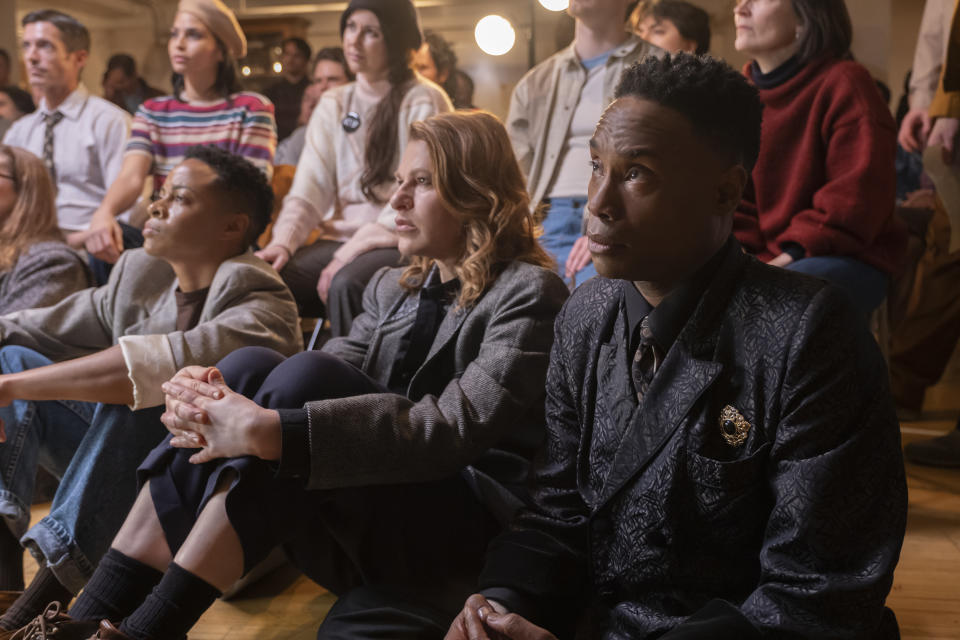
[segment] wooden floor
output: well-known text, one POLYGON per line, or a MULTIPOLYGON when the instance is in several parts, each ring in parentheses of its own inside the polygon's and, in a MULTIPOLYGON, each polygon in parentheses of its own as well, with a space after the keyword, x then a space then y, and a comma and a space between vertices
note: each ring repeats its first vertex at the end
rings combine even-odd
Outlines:
MULTIPOLYGON (((904 640, 960 640, 960 470, 939 470, 908 465, 909 509, 907 534, 888 605, 896 612, 904 640)), ((242 598, 229 602, 217 601, 190 633, 190 640, 314 640, 316 628, 334 601, 334 597, 287 566, 278 570, 250 589, 242 598)), ((928 391, 923 420, 902 423, 903 443, 947 432, 953 428, 960 411, 960 356, 959 352, 954 357, 944 382, 928 391)), ((45 506, 37 506, 33 517, 38 518, 46 513, 45 506)), ((28 579, 35 570, 32 559, 28 559, 28 579)))

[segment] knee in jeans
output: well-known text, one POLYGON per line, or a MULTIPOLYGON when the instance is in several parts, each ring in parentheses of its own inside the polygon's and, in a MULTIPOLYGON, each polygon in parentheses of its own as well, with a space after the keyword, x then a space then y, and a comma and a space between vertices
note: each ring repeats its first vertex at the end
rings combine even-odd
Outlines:
POLYGON ((13 373, 30 369, 49 364, 50 360, 33 350, 25 347, 14 345, 0 347, 0 372, 5 373, 13 373))

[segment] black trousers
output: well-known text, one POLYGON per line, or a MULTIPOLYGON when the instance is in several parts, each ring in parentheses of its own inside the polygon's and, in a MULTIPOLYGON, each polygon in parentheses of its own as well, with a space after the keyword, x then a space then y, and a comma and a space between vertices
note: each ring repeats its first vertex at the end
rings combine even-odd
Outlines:
POLYGON ((328 318, 331 324, 331 337, 339 337, 348 335, 353 321, 363 310, 362 305, 363 294, 367 285, 378 270, 384 267, 397 267, 404 260, 398 250, 394 248, 373 249, 358 256, 350 263, 345 266, 334 276, 328 295, 328 318))
POLYGON ((299 249, 281 271, 281 275, 293 294, 301 316, 330 319, 332 337, 348 336, 353 321, 362 311, 362 297, 366 286, 375 273, 381 268, 398 266, 402 259, 397 248, 376 249, 361 254, 338 271, 331 282, 326 306, 319 298, 316 289, 321 272, 333 259, 333 255, 342 243, 329 240, 319 240, 315 243, 299 249))
MULTIPOLYGON (((257 564, 274 546, 283 545, 294 564, 312 579, 341 597, 320 631, 320 638, 373 637, 368 626, 385 629, 383 638, 440 638, 474 588, 487 544, 499 527, 459 474, 433 482, 352 487, 307 491, 302 480, 277 478, 272 464, 250 457, 192 465, 187 460, 191 452, 173 449, 165 444, 152 451, 140 469, 140 481, 150 480, 151 495, 172 552, 179 549, 226 469, 235 473, 226 501, 227 514, 243 545, 245 572, 257 564)), ((342 360, 320 351, 304 352, 288 358, 265 348, 249 347, 236 351, 218 364, 229 386, 269 408, 300 408, 306 401, 383 391, 382 385, 342 360)), ((335 441, 321 446, 348 446, 335 441)))

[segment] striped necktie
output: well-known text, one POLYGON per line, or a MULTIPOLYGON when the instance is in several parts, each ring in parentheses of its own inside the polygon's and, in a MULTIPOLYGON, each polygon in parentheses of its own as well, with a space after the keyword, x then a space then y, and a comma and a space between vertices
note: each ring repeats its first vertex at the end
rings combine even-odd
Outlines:
POLYGON ((43 161, 49 172, 55 184, 56 182, 56 169, 54 163, 54 149, 53 128, 63 119, 64 114, 58 111, 54 111, 56 112, 43 114, 43 119, 45 124, 45 128, 43 146, 43 161))

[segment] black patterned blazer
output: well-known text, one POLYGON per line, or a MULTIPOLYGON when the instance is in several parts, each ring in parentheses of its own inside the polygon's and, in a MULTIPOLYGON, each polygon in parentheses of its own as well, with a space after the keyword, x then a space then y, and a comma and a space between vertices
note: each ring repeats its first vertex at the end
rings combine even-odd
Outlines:
POLYGON ((597 278, 578 288, 558 317, 547 385, 547 437, 531 477, 535 508, 524 511, 509 530, 492 543, 480 584, 484 592, 564 638, 890 638, 898 635, 894 614, 884 608, 905 531, 906 490, 898 427, 887 387, 886 370, 877 346, 841 293, 819 280, 760 264, 731 241, 718 271, 662 363, 639 407, 632 384, 622 281, 597 278), (749 424, 745 442, 731 445, 721 435, 721 413, 728 405, 749 424))

